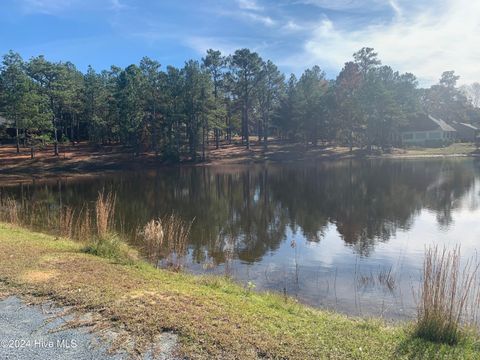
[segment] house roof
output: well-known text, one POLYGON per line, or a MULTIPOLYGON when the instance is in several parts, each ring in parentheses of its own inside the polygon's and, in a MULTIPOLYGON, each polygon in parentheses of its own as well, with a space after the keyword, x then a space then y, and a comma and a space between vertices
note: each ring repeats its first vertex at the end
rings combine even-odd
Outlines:
POLYGON ((448 132, 456 132, 456 130, 450 125, 445 122, 445 121, 424 113, 420 113, 415 116, 415 118, 411 119, 410 124, 403 129, 403 131, 431 131, 438 130, 439 128, 443 131, 448 132))
POLYGON ((444 120, 434 118, 433 116, 429 115, 428 114, 428 118, 439 126, 443 131, 448 132, 456 132, 456 129, 455 129, 444 121, 444 120))
POLYGON ((471 124, 467 123, 459 123, 462 125, 476 131, 480 129, 479 128, 471 124))
POLYGON ((0 115, 0 126, 3 125, 9 124, 11 122, 9 121, 5 118, 0 115))

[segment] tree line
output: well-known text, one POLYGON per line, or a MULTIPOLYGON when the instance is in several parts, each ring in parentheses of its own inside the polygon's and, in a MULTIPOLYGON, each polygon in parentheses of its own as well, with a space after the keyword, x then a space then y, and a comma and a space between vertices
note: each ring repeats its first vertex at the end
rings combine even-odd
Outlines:
POLYGON ((218 148, 224 143, 231 143, 234 136, 239 136, 243 145, 249 148, 252 136, 258 136, 258 140, 266 149, 272 137, 305 143, 308 147, 333 142, 351 147, 384 148, 399 145, 399 130, 416 119, 418 114, 427 112, 448 121, 480 122, 478 90, 477 85, 457 87, 458 76, 452 71, 443 72, 439 83, 427 88, 420 88, 416 77, 410 73, 401 73, 382 63, 373 48, 361 48, 346 64, 335 79, 328 79, 318 65, 308 69, 298 78, 293 74, 286 78, 272 61, 262 59, 260 55, 247 49, 241 49, 226 57, 216 50, 208 50, 202 61, 188 60, 182 68, 167 66, 164 71, 158 61, 145 57, 138 63, 122 68, 114 66, 98 73, 90 65, 84 74, 70 62, 51 62, 41 55, 26 61, 18 54, 11 51, 4 56, 0 69, 0 114, 13 123, 18 152, 21 146, 29 146, 33 151, 41 143, 53 142, 55 155, 59 154, 58 143, 69 141, 73 143, 87 140, 96 144, 121 144, 135 154, 150 150, 164 159, 177 160, 188 158, 194 161, 204 159, 209 145, 218 148))

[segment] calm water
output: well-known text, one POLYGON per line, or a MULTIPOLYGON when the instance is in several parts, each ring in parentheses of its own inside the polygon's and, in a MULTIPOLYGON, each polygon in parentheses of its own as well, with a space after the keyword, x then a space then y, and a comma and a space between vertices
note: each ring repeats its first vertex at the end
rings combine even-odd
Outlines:
POLYGON ((257 289, 269 289, 290 295, 305 303, 357 315, 382 315, 388 318, 409 318, 415 311, 413 290, 417 289, 425 246, 432 244, 454 246, 460 243, 463 254, 474 254, 480 247, 480 161, 473 159, 452 159, 447 160, 384 160, 327 162, 307 164, 209 168, 177 168, 137 173, 122 173, 78 180, 67 178, 46 182, 32 182, 1 188, 2 195, 46 204, 53 208, 64 205, 80 208, 87 202, 93 203, 102 188, 116 192, 119 230, 130 236, 150 219, 173 212, 188 220, 194 220, 186 265, 194 273, 228 273, 244 284, 253 282, 257 289), (389 274, 389 284, 383 279, 389 274))

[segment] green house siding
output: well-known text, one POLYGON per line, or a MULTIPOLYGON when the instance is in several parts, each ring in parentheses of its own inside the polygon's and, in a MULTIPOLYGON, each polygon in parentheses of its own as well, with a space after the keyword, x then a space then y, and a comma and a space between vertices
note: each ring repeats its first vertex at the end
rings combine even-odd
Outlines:
POLYGON ((429 143, 436 142, 447 142, 451 141, 454 137, 452 133, 439 130, 435 130, 431 131, 411 131, 402 133, 402 140, 404 144, 409 145, 425 145, 429 143))

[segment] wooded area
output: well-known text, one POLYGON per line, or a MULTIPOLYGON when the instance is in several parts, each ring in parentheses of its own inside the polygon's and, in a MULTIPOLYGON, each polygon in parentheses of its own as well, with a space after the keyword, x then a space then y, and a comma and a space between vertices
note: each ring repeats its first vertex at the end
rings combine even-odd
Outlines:
POLYGON ((448 121, 480 124, 480 84, 457 87, 458 76, 452 70, 442 73, 439 83, 428 88, 420 88, 416 77, 410 73, 401 73, 381 63, 373 48, 362 48, 347 62, 334 81, 328 79, 318 65, 308 69, 298 78, 293 74, 286 78, 271 60, 264 61, 258 54, 247 49, 236 50, 233 55, 223 56, 219 51, 209 50, 201 61, 188 60, 182 68, 167 66, 164 71, 157 61, 144 57, 138 65, 133 64, 123 69, 116 66, 98 73, 91 66, 84 74, 70 62, 52 62, 39 55, 25 62, 19 54, 12 51, 5 55, 0 70, 0 114, 11 123, 18 150, 22 146, 30 147, 33 155, 38 144, 53 143, 58 156, 58 143, 88 141, 97 144, 119 144, 135 154, 145 151, 152 151, 161 158, 176 161, 186 157, 194 161, 204 158, 208 143, 218 148, 224 142, 231 142, 233 136, 240 136, 247 149, 254 134, 266 149, 270 137, 300 142, 310 146, 331 142, 353 147, 384 149, 400 145, 399 131, 413 121, 418 113, 428 113, 448 121))

